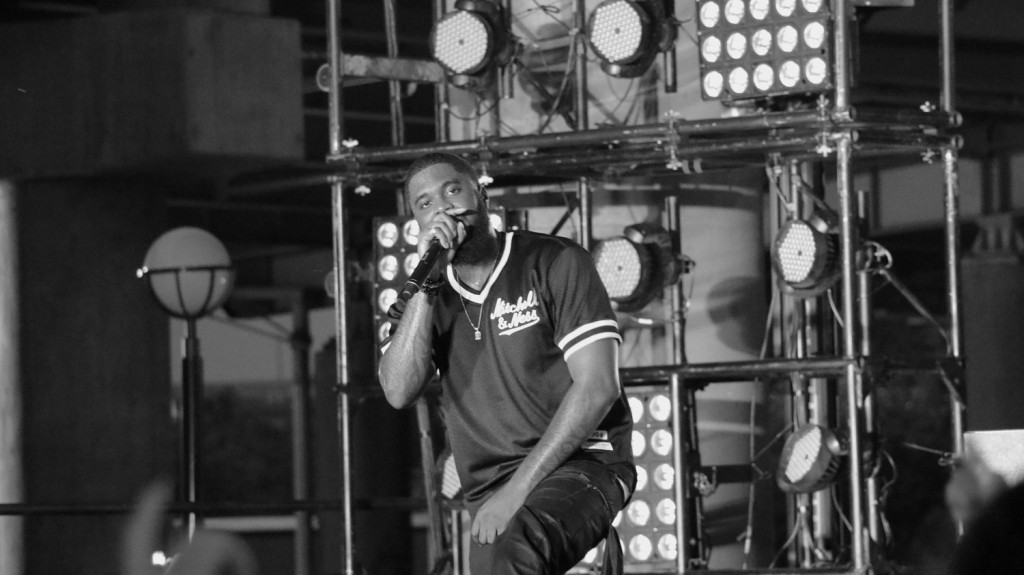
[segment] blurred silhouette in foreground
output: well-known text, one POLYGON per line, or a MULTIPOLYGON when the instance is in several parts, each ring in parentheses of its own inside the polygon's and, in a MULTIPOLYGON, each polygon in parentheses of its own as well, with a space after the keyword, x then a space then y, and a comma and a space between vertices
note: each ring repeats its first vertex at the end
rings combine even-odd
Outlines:
POLYGON ((950 575, 984 574, 989 575, 1024 575, 1024 483, 1007 489, 1006 482, 979 459, 968 457, 954 472, 946 488, 946 500, 953 517, 964 522, 966 531, 958 545, 949 569, 950 575))
POLYGON ((154 554, 162 551, 163 532, 165 509, 170 498, 171 488, 166 482, 158 482, 147 487, 142 494, 135 510, 130 517, 122 537, 121 564, 122 575, 256 575, 258 570, 254 556, 248 547, 240 538, 224 532, 197 530, 191 542, 184 538, 176 544, 173 552, 166 554, 171 560, 164 566, 154 564, 154 554))

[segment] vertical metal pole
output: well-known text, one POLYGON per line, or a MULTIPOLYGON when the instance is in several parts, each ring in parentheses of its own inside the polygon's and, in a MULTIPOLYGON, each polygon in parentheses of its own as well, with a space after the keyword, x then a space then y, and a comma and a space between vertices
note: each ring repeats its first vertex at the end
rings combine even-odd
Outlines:
MULTIPOLYGON (((840 235, 842 278, 842 327, 843 358, 855 359, 859 351, 856 336, 856 258, 855 249, 858 243, 852 188, 851 158, 852 154, 852 133, 847 130, 838 134, 837 151, 837 184, 840 207, 840 235)), ((847 420, 850 437, 849 480, 851 511, 853 564, 856 571, 864 570, 869 564, 869 551, 864 530, 862 445, 862 376, 859 366, 852 362, 845 369, 847 420)))
POLYGON ((835 86, 835 115, 839 117, 845 117, 849 115, 850 65, 849 10, 847 0, 834 0, 835 13, 834 24, 835 86))
POLYGON ((677 548, 676 572, 680 574, 686 573, 688 564, 691 557, 691 547, 689 540, 694 536, 687 527, 687 522, 692 518, 685 514, 687 490, 684 486, 689 480, 690 472, 683 454, 684 450, 689 452, 689 446, 683 439, 682 425, 686 425, 682 411, 681 394, 680 389, 681 385, 680 376, 675 372, 669 379, 670 397, 673 408, 672 413, 672 429, 673 441, 677 448, 673 450, 673 466, 678 470, 673 488, 675 500, 677 501, 676 512, 676 526, 677 548))
MULTIPOLYGON (((575 6, 574 23, 576 33, 573 39, 576 49, 575 74, 576 91, 575 95, 576 131, 586 131, 589 125, 586 44, 583 38, 583 32, 586 26, 586 0, 576 0, 575 6)), ((578 181, 580 232, 579 243, 586 249, 590 250, 592 238, 592 207, 590 186, 588 178, 582 176, 578 181)))
MULTIPOLYGON (((293 496, 296 501, 306 501, 309 497, 309 459, 308 455, 309 421, 310 360, 309 353, 310 344, 309 315, 305 297, 301 293, 292 301, 292 314, 293 324, 291 338, 292 357, 293 361, 292 410, 292 450, 293 472, 293 496)), ((308 575, 310 571, 310 535, 309 512, 304 510, 295 512, 296 526, 294 537, 294 566, 296 575, 308 575)))
MULTIPOLYGON (((945 148, 943 152, 945 187, 945 250, 947 282, 947 297, 950 319, 949 335, 950 355, 957 360, 963 359, 963 335, 960 303, 962 295, 960 261, 961 257, 959 216, 958 151, 951 145, 945 148)), ((964 418, 965 404, 962 398, 952 395, 951 400, 951 408, 953 443, 956 454, 962 454, 964 447, 964 435, 965 429, 964 418)))
MULTIPOLYGON (((183 400, 183 476, 182 487, 185 492, 186 501, 190 506, 196 504, 200 496, 200 478, 199 463, 201 459, 200 453, 202 386, 202 361, 199 349, 199 340, 196 333, 197 318, 186 318, 185 323, 182 364, 183 370, 182 394, 183 400)), ((197 512, 190 508, 186 515, 187 537, 192 540, 200 520, 197 512)))
POLYGON ((944 111, 951 115, 956 112, 955 91, 954 38, 953 23, 954 19, 953 10, 953 0, 940 0, 940 25, 941 43, 940 47, 942 84, 941 105, 944 111))
MULTIPOLYGON (((393 146, 403 146, 405 141, 404 124, 404 115, 402 105, 401 83, 397 80, 389 80, 389 99, 391 118, 391 140, 393 146)), ((393 59, 398 57, 397 23, 396 19, 395 0, 384 0, 385 23, 386 33, 387 57, 393 59)))
MULTIPOLYGON (((352 531, 352 498, 350 432, 348 351, 347 340, 347 304, 345 216, 344 203, 344 186, 341 178, 334 178, 331 184, 333 233, 335 313, 337 417, 341 468, 343 528, 342 552, 345 575, 354 575, 354 553, 352 531)), ((330 74, 329 109, 329 152, 333 155, 340 154, 342 149, 342 95, 340 62, 342 58, 340 30, 341 14, 341 0, 327 0, 328 49, 330 74)))
MULTIPOLYGON (((869 264, 857 272, 858 286, 858 324, 860 336, 860 353, 862 357, 870 357, 872 353, 871 338, 872 309, 871 270, 869 264)), ((878 503, 878 483, 876 473, 872 472, 866 479, 867 510, 870 539, 877 544, 881 544, 881 525, 877 507, 878 503)), ((872 391, 864 394, 864 424, 865 436, 871 444, 869 448, 875 447, 876 424, 874 395, 872 391)), ((862 232, 867 233, 867 192, 859 191, 857 195, 858 226, 862 232)), ((871 454, 877 458, 878 454, 872 449, 871 454)), ((868 382, 869 386, 873 387, 873 382, 868 382)))
MULTIPOLYGON (((686 296, 684 292, 684 284, 682 276, 670 291, 671 321, 671 331, 668 335, 671 339, 671 354, 670 361, 677 365, 687 363, 685 335, 686 313, 686 296)), ((678 199, 677 195, 668 195, 664 201, 664 205, 666 229, 673 235, 673 247, 676 248, 681 242, 680 216, 679 212, 678 199)))
MULTIPOLYGON (((958 167, 958 151, 952 144, 944 149, 943 154, 945 189, 945 217, 947 296, 950 319, 950 355, 958 360, 963 358, 962 325, 960 302, 962 294, 960 267, 959 188, 958 167)), ((942 105, 944 112, 951 116, 955 115, 955 84, 953 14, 952 0, 942 0, 940 4, 941 27, 942 83, 942 105)), ((964 416, 965 405, 962 398, 952 397, 951 404, 953 442, 955 453, 962 454, 964 447, 963 435, 965 431, 964 416)))
MULTIPOLYGON (((439 142, 446 142, 449 138, 449 94, 447 81, 441 81, 435 85, 435 108, 436 140, 439 142)), ((434 0, 434 21, 436 22, 442 18, 445 13, 445 0, 434 0)))

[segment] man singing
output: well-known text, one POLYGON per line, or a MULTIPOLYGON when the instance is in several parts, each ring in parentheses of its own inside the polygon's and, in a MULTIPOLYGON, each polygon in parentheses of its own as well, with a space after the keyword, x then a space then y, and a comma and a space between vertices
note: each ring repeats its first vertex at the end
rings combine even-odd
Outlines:
MULTIPOLYGON (((453 154, 431 153, 417 159, 408 170, 404 191, 420 228, 418 250, 421 257, 435 239, 445 251, 434 277, 417 293, 391 310, 398 323, 385 345, 378 376, 389 403, 398 409, 411 405, 436 373, 440 378, 447 433, 472 520, 471 574, 563 574, 612 531, 611 523, 637 482, 630 449, 632 423, 618 375, 618 346, 621 340, 613 311, 589 253, 569 239, 522 231, 498 233, 489 224, 486 194, 469 162, 453 154)), ((621 566, 618 540, 609 549, 621 566)))

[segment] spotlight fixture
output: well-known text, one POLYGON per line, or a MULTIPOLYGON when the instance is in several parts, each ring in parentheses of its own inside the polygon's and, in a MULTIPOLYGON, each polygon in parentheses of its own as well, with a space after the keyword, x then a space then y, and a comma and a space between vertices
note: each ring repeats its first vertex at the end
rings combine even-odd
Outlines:
POLYGON ((776 475, 776 481, 781 490, 791 493, 809 493, 823 489, 832 483, 838 472, 842 456, 847 454, 846 445, 835 432, 828 428, 813 424, 804 424, 796 429, 789 437, 784 446, 776 475))
POLYGON ((658 53, 670 50, 676 40, 676 22, 666 14, 665 0, 605 0, 593 10, 587 24, 586 37, 591 47, 601 60, 601 67, 608 74, 616 77, 629 78, 640 76, 650 67, 658 53))
POLYGON ((431 50, 434 58, 445 70, 451 85, 473 91, 484 91, 493 85, 498 68, 507 65, 514 52, 515 44, 509 31, 507 19, 501 6, 490 0, 458 0, 455 4, 455 10, 446 14, 434 24, 430 37, 431 50))
POLYGON ((819 93, 831 89, 833 73, 830 45, 832 26, 828 3, 821 0, 698 0, 698 40, 702 95, 705 100, 742 100, 794 94, 819 93))
POLYGON ((618 310, 624 312, 638 311, 648 304, 661 289, 678 281, 683 271, 683 259, 674 248, 671 236, 662 226, 651 223, 640 223, 625 228, 623 236, 611 238, 599 242, 594 246, 593 255, 598 273, 618 310))
POLYGON ((830 286, 838 274, 839 239, 835 231, 834 213, 816 211, 809 219, 791 219, 781 227, 772 248, 772 262, 780 280, 790 294, 799 297, 807 297, 819 294, 830 286))

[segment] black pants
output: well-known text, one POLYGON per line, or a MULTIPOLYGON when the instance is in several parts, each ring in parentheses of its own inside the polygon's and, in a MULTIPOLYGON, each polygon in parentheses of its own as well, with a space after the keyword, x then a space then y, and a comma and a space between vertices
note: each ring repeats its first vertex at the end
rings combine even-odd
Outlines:
POLYGON ((472 542, 470 553, 471 575, 509 575, 514 574, 545 575, 561 575, 580 561, 586 553, 606 537, 613 519, 624 503, 622 490, 616 475, 600 463, 587 460, 570 460, 539 483, 527 498, 523 507, 513 516, 504 532, 490 546, 472 542))

